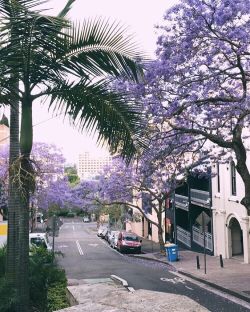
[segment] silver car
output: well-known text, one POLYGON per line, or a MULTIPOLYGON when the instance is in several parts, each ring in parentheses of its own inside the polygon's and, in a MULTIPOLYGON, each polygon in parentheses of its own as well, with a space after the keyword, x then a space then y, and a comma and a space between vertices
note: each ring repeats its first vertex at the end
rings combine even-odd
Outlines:
POLYGON ((117 244, 119 233, 119 231, 113 231, 111 232, 112 234, 110 238, 110 246, 115 249, 117 248, 117 244))

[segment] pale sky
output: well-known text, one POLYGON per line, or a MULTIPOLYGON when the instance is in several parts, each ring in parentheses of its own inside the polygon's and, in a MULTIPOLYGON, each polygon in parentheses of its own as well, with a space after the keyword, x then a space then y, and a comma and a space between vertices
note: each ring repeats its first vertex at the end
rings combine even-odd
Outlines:
MULTIPOLYGON (((131 33, 135 34, 136 41, 139 45, 148 55, 153 56, 156 48, 155 42, 157 38, 155 34, 154 25, 161 22, 165 10, 174 4, 177 0, 99 0, 76 0, 71 11, 70 16, 73 20, 81 20, 90 17, 106 17, 119 22, 129 27, 131 33)), ((59 117, 53 118, 47 111, 46 104, 42 107, 39 102, 34 104, 33 109, 34 139, 34 141, 53 143, 62 148, 62 151, 66 158, 68 163, 77 163, 79 153, 87 151, 95 153, 103 153, 103 150, 97 149, 94 139, 85 134, 81 134, 70 126, 67 121, 59 117)), ((46 5, 47 8, 52 8, 51 14, 58 13, 66 2, 62 0, 50 0, 46 5)))

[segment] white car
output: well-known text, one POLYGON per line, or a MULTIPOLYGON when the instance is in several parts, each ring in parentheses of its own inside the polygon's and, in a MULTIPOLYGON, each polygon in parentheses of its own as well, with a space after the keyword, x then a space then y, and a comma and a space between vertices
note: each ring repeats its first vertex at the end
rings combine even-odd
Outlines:
POLYGON ((117 244, 118 238, 120 232, 118 231, 112 231, 112 235, 110 239, 110 246, 115 249, 117 248, 117 244))
POLYGON ((117 231, 115 230, 110 230, 107 234, 107 240, 109 244, 111 244, 111 240, 114 235, 117 231))
POLYGON ((48 238, 47 233, 30 233, 29 236, 29 242, 30 246, 34 245, 38 247, 42 247, 46 248, 46 249, 51 251, 52 249, 52 247, 50 243, 48 238))
POLYGON ((83 217, 83 222, 90 222, 90 221, 89 217, 83 217))
POLYGON ((104 238, 108 230, 108 227, 104 226, 100 226, 98 230, 97 235, 99 237, 104 238))

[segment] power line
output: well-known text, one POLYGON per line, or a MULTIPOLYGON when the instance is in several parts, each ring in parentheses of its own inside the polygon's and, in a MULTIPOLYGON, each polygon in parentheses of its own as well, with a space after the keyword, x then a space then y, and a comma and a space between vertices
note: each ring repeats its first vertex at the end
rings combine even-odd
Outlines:
MULTIPOLYGON (((46 122, 59 116, 63 114, 64 113, 61 113, 57 115, 49 118, 40 122, 39 122, 36 124, 31 127, 33 127, 37 126, 46 122)), ((11 136, 8 136, 0 140, 0 143, 4 141, 10 137, 11 136)))

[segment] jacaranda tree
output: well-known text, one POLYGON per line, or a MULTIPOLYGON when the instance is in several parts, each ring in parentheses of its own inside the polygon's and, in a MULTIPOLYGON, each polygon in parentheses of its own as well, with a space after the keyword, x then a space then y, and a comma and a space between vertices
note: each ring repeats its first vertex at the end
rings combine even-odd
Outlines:
MULTIPOLYGON (((101 202, 107 205, 111 205, 116 204, 125 205, 139 212, 146 220, 157 228, 158 238, 160 244, 161 250, 165 251, 163 238, 164 228, 164 222, 166 203, 171 197, 174 190, 184 182, 189 172, 196 166, 203 164, 207 158, 202 152, 197 150, 189 144, 185 144, 185 135, 175 137, 175 141, 172 137, 171 140, 164 138, 164 132, 155 133, 151 128, 152 135, 151 142, 148 147, 133 164, 126 165, 122 159, 117 158, 111 165, 106 167, 103 174, 100 179, 100 190, 98 194, 101 202), (153 211, 157 219, 154 219, 149 211, 153 211)), ((193 141, 192 145, 196 145, 196 141, 193 141)))
POLYGON ((225 151, 232 152, 236 161, 236 168, 245 185, 245 195, 241 202, 246 208, 250 216, 250 173, 247 164, 247 143, 244 137, 249 135, 249 92, 250 58, 249 48, 250 36, 250 0, 233 1, 215 0, 183 0, 165 13, 164 20, 158 28, 160 33, 157 44, 157 60, 152 63, 147 75, 147 95, 145 99, 150 112, 154 112, 155 116, 165 124, 169 137, 175 133, 188 133, 190 137, 203 141, 208 141, 225 151))
MULTIPOLYGON (((60 203, 61 208, 70 196, 71 188, 68 180, 64 173, 65 158, 63 156, 61 151, 53 144, 41 143, 35 142, 33 146, 32 152, 30 157, 36 170, 36 174, 35 178, 36 188, 31 197, 31 206, 37 207, 44 210, 48 209, 49 205, 55 203, 60 203)), ((8 187, 9 181, 8 177, 9 159, 9 145, 5 148, 0 150, 0 161, 1 165, 0 170, 1 196, 1 204, 7 206, 8 204, 7 197, 8 199, 8 187)))

